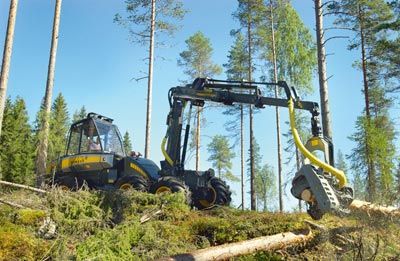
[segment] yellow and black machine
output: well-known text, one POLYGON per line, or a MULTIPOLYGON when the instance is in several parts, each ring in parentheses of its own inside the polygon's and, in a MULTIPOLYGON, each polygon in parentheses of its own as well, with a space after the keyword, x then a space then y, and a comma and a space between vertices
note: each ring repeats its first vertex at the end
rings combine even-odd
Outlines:
POLYGON ((142 191, 147 191, 150 182, 159 178, 159 167, 153 162, 149 160, 134 156, 127 156, 125 151, 120 133, 117 127, 113 124, 113 120, 104 116, 93 113, 89 113, 86 118, 72 124, 70 128, 67 144, 66 154, 58 161, 55 171, 54 179, 54 183, 59 186, 66 189, 76 189, 80 187, 85 183, 89 188, 100 189, 134 189, 142 191))
POLYGON ((192 199, 195 205, 201 208, 215 204, 226 205, 230 203, 230 194, 229 187, 221 180, 213 176, 215 171, 211 170, 201 172, 185 169, 185 161, 190 125, 190 114, 193 106, 204 106, 205 102, 212 102, 230 106, 237 104, 249 104, 261 109, 267 106, 274 106, 285 107, 289 109, 291 131, 296 145, 307 161, 296 174, 292 182, 291 192, 294 197, 306 201, 308 205, 308 212, 313 219, 320 219, 324 213, 331 212, 338 214, 347 213, 347 208, 353 200, 353 190, 348 186, 345 174, 334 167, 334 154, 332 141, 322 136, 319 120, 319 108, 318 103, 300 100, 294 87, 289 87, 285 80, 275 83, 218 80, 205 78, 198 78, 191 84, 170 88, 169 95, 170 112, 167 121, 168 128, 162 145, 162 149, 165 159, 161 163, 160 180, 173 178, 187 185, 192 193, 192 199), (295 108, 311 112, 311 129, 312 137, 304 146, 300 139, 295 124, 295 108), (287 98, 263 97, 260 86, 268 86, 282 88, 285 92, 287 98), (182 146, 183 114, 188 108, 188 119, 183 137, 183 144, 182 146), (324 159, 317 158, 313 153, 319 151, 324 154, 324 159))
POLYGON ((190 130, 190 120, 193 106, 204 106, 205 102, 212 102, 230 106, 237 104, 249 104, 261 109, 267 106, 276 106, 288 108, 290 119, 290 126, 296 146, 304 156, 306 160, 301 168, 296 174, 292 182, 291 192, 293 196, 306 202, 308 206, 308 212, 313 219, 320 219, 325 213, 332 212, 339 214, 347 213, 347 208, 353 200, 353 190, 347 186, 346 174, 334 167, 334 153, 332 141, 322 136, 319 120, 319 108, 318 103, 307 101, 302 101, 298 96, 294 87, 289 87, 285 81, 274 83, 218 80, 206 78, 196 78, 192 84, 174 87, 169 90, 168 97, 170 109, 167 119, 167 131, 160 148, 164 156, 160 168, 151 160, 138 157, 127 156, 123 148, 121 136, 117 128, 109 118, 90 112, 86 118, 71 125, 66 154, 59 160, 55 174, 55 184, 69 189, 78 187, 85 183, 91 188, 102 189, 127 189, 132 188, 153 193, 174 192, 184 192, 190 195, 191 205, 199 209, 203 209, 216 205, 229 205, 231 201, 231 192, 228 185, 222 180, 215 176, 214 170, 198 171, 185 169, 186 155, 190 130), (295 109, 307 110, 311 115, 311 129, 312 137, 304 146, 300 139, 295 124, 295 109), (285 92, 287 98, 263 97, 260 86, 268 86, 282 88, 285 92), (315 151, 320 151, 324 156, 323 160, 315 156, 315 151), (185 112, 188 116, 185 128, 183 121, 185 112))

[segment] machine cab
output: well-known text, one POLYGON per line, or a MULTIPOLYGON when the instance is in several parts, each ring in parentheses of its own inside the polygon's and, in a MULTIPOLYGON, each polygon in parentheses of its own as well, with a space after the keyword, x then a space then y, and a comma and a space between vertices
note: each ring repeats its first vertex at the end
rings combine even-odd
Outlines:
POLYGON ((113 120, 104 116, 93 113, 89 113, 86 119, 73 123, 70 129, 66 153, 66 156, 89 153, 94 153, 96 154, 101 153, 114 154, 117 156, 125 157, 125 153, 121 136, 119 131, 116 125, 112 124, 113 120))

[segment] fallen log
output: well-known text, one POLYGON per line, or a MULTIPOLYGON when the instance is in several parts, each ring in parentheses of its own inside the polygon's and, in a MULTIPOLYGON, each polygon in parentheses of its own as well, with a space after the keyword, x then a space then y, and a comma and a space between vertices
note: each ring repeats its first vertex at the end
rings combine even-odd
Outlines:
POLYGON ((396 208, 397 207, 386 206, 382 206, 378 205, 368 202, 357 200, 352 200, 354 201, 350 204, 349 209, 353 212, 366 214, 369 216, 392 218, 400 219, 400 209, 396 208))
POLYGON ((23 209, 28 207, 26 207, 21 205, 13 202, 8 201, 1 199, 0 198, 0 203, 11 206, 11 207, 23 209))
POLYGON ((303 245, 311 241, 314 236, 310 229, 299 233, 291 232, 282 233, 274 235, 261 237, 249 240, 206 248, 189 253, 181 254, 171 257, 159 259, 159 261, 173 261, 194 260, 198 261, 215 260, 224 260, 243 255, 254 253, 260 251, 271 251, 280 250, 295 246, 303 245))
POLYGON ((47 193, 47 191, 45 190, 40 189, 33 187, 25 185, 14 183, 0 180, 0 184, 9 186, 14 187, 20 188, 32 191, 39 193, 47 193))

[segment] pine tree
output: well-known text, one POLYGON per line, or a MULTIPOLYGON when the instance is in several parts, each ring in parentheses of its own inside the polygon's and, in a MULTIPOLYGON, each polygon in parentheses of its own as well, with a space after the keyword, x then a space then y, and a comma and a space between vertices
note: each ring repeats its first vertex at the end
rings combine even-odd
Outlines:
POLYGON ((127 28, 133 41, 142 45, 148 44, 149 51, 148 54, 148 74, 146 78, 148 79, 146 124, 145 147, 145 158, 150 158, 150 153, 151 118, 152 102, 153 63, 154 59, 154 47, 157 43, 156 38, 157 34, 166 33, 171 37, 178 28, 174 22, 182 19, 186 12, 183 8, 182 2, 177 0, 126 0, 126 11, 127 15, 125 19, 121 15, 116 14, 114 21, 127 28))
MULTIPOLYGON (((303 23, 299 16, 289 2, 280 0, 270 0, 267 8, 269 15, 264 16, 263 25, 259 27, 257 31, 260 41, 260 46, 262 49, 261 56, 265 61, 270 72, 269 78, 274 82, 278 82, 278 79, 283 79, 296 86, 300 92, 306 93, 311 90, 311 83, 314 69, 316 65, 315 60, 315 45, 308 29, 303 23)), ((280 127, 280 117, 279 108, 276 107, 277 142, 279 190, 279 209, 283 212, 283 192, 281 138, 280 127)), ((275 98, 279 98, 279 90, 277 86, 274 88, 275 98)))
POLYGON ((123 142, 125 153, 128 154, 132 151, 132 144, 129 133, 127 132, 129 131, 126 131, 123 138, 123 142))
POLYGON ((48 144, 50 123, 51 109, 52 94, 53 90, 55 69, 56 57, 59 35, 59 26, 60 22, 61 8, 62 0, 56 0, 55 7, 53 25, 51 45, 49 61, 47 79, 44 98, 43 123, 40 127, 40 136, 39 143, 37 151, 36 164, 36 186, 43 186, 43 176, 46 172, 46 168, 48 144))
POLYGON ((67 134, 69 129, 69 118, 67 106, 66 102, 61 92, 56 98, 53 103, 52 107, 50 123, 49 141, 48 162, 55 161, 59 157, 63 155, 66 145, 67 134))
MULTIPOLYGON (((238 7, 233 15, 239 22, 241 27, 238 31, 244 30, 246 31, 247 67, 247 81, 253 81, 254 64, 254 60, 256 55, 255 49, 256 50, 258 40, 255 31, 260 26, 262 18, 265 14, 265 7, 262 0, 238 0, 238 7)), ((254 153, 254 147, 253 140, 254 142, 253 127, 253 106, 249 104, 249 120, 250 164, 249 163, 250 170, 250 197, 251 201, 250 203, 252 211, 256 209, 255 179, 255 165, 253 151, 254 153)))
POLYGON ((5 42, 2 62, 0 76, 0 136, 1 134, 2 126, 4 110, 5 109, 6 97, 8 81, 9 71, 11 60, 14 36, 14 31, 16 20, 17 11, 18 5, 18 0, 11 0, 10 3, 8 22, 5 42))
MULTIPOLYGON (((228 80, 234 80, 239 81, 244 79, 248 79, 247 72, 248 74, 248 65, 246 64, 248 61, 246 51, 247 53, 245 40, 242 34, 239 32, 234 35, 235 41, 229 52, 228 57, 228 62, 223 65, 227 71, 225 71, 228 80)), ((244 177, 244 115, 245 113, 243 105, 235 105, 223 111, 225 115, 233 116, 235 119, 228 121, 225 125, 225 127, 230 134, 234 141, 234 145, 240 142, 241 173, 241 204, 242 210, 244 210, 245 204, 244 200, 245 196, 244 187, 245 182, 244 177)))
MULTIPOLYGON (((222 69, 219 65, 213 63, 212 59, 212 55, 213 49, 210 40, 200 31, 189 37, 185 42, 187 49, 180 53, 180 57, 178 60, 178 65, 184 69, 184 73, 192 80, 198 77, 212 77, 221 73, 222 69)), ((191 136, 196 140, 190 144, 195 144, 196 156, 196 170, 200 170, 200 163, 201 125, 201 121, 202 108, 197 106, 196 119, 196 129, 195 136, 191 136)))
POLYGON ((212 162, 214 168, 216 168, 218 177, 224 179, 231 181, 238 181, 238 179, 232 172, 232 160, 235 156, 235 154, 232 150, 229 144, 227 137, 220 135, 215 135, 210 143, 208 144, 207 149, 210 155, 208 159, 209 162, 212 162))
MULTIPOLYGON (((376 143, 377 137, 373 136, 377 134, 384 133, 392 128, 385 129, 390 121, 387 112, 382 116, 372 115, 372 107, 379 105, 385 99, 384 95, 380 97, 373 95, 380 92, 381 86, 379 72, 381 69, 377 64, 376 59, 380 58, 374 55, 377 49, 379 40, 387 36, 382 33, 378 33, 376 29, 381 25, 391 21, 393 15, 385 0, 373 0, 369 1, 355 0, 345 0, 338 2, 336 1, 329 5, 333 13, 337 14, 336 24, 347 28, 355 32, 355 36, 348 48, 351 50, 360 49, 361 53, 360 67, 362 72, 363 80, 363 89, 365 105, 365 116, 358 119, 357 124, 357 131, 351 138, 358 143, 358 148, 354 149, 351 156, 353 165, 358 167, 366 171, 368 200, 374 202, 377 198, 377 192, 379 188, 378 179, 379 174, 386 181, 380 185, 388 182, 387 173, 387 167, 384 167, 385 171, 381 173, 377 173, 383 168, 377 166, 375 154, 378 144, 376 143), (359 164, 365 164, 365 168, 359 164), (385 120, 379 119, 383 116, 385 120), (360 151, 361 147, 365 152, 360 151)), ((385 111, 387 110, 388 102, 383 106, 377 106, 385 111)), ((392 140, 384 143, 389 147, 392 140)), ((392 138, 393 134, 387 137, 392 138)))

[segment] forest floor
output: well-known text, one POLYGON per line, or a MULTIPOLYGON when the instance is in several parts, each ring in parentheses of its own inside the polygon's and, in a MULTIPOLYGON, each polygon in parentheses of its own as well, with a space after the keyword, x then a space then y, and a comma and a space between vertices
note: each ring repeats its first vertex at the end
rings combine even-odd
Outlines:
MULTIPOLYGON (((0 203, 0 260, 151 260, 227 243, 236 242, 258 237, 307 228, 306 220, 312 221, 305 213, 259 213, 251 211, 242 211, 225 207, 218 207, 210 210, 200 211, 191 210, 185 203, 184 196, 179 194, 165 195, 154 195, 137 192, 91 192, 87 191, 69 192, 54 190, 44 195, 20 190, 7 191, 3 189, 0 193, 1 199, 20 204, 26 208, 13 207, 0 203)), ((342 218, 326 215, 323 219, 315 223, 328 229, 330 233, 321 233, 308 244, 270 253, 260 252, 235 258, 235 260, 279 260, 283 259, 326 260, 400 260, 400 224, 382 219, 376 220, 364 217, 352 217, 342 218)))

